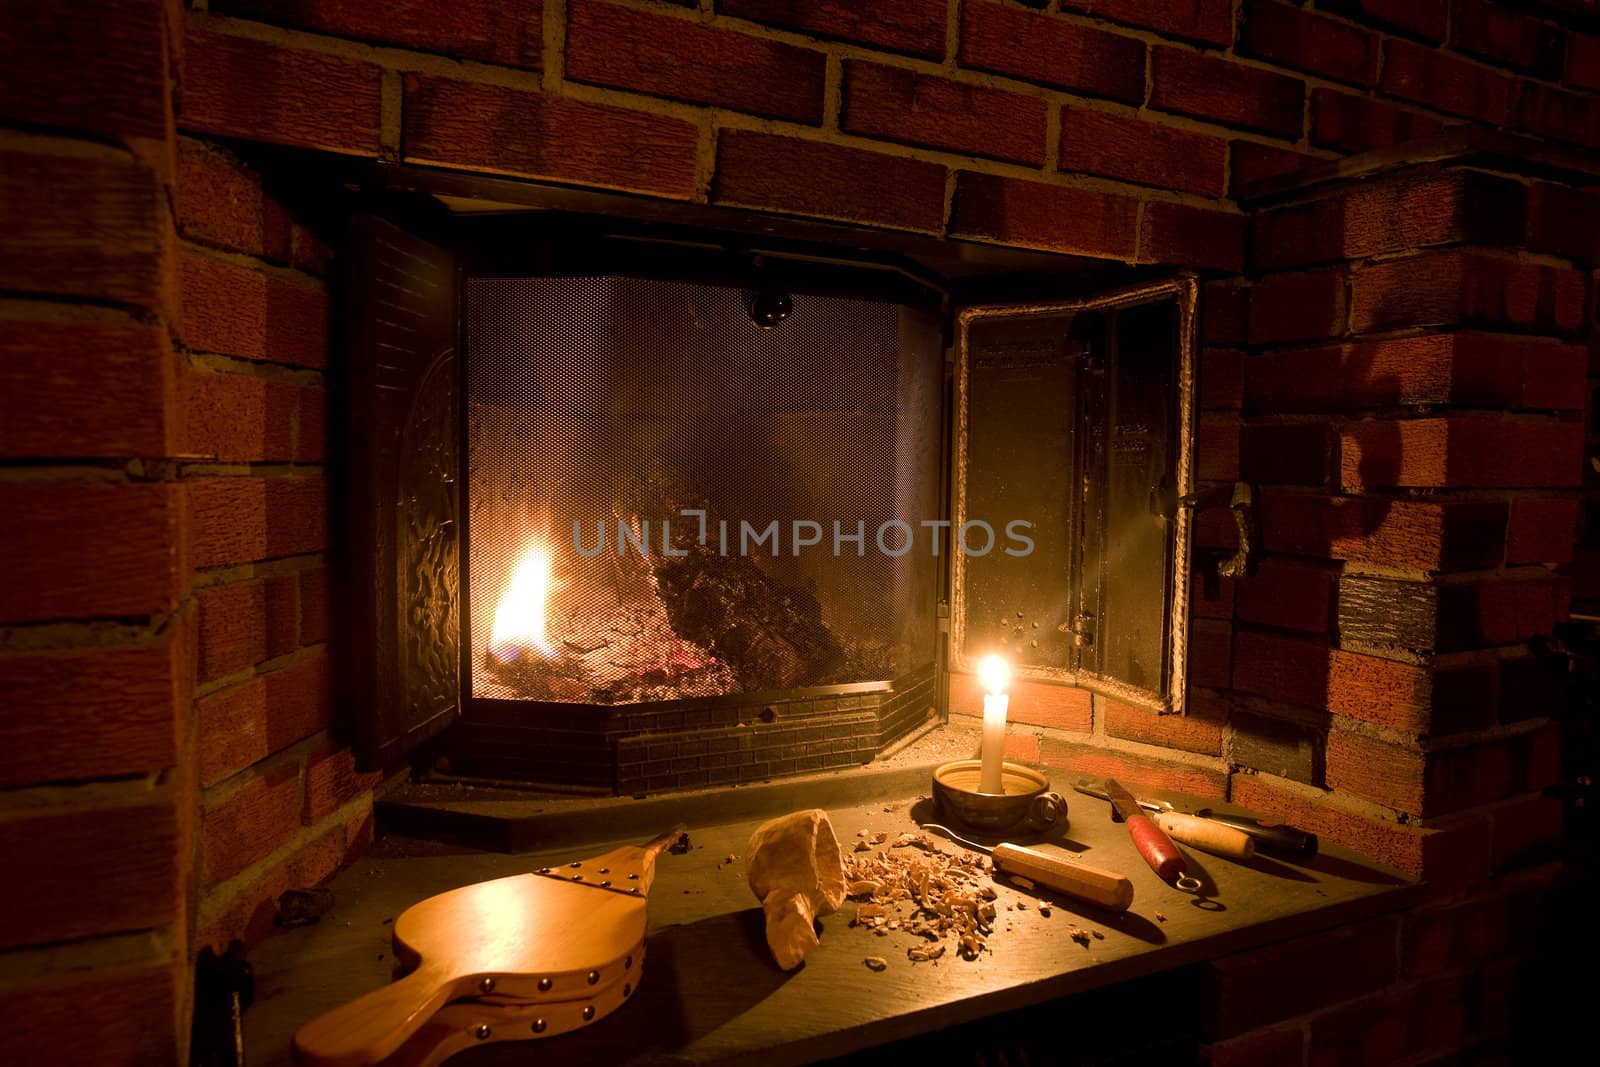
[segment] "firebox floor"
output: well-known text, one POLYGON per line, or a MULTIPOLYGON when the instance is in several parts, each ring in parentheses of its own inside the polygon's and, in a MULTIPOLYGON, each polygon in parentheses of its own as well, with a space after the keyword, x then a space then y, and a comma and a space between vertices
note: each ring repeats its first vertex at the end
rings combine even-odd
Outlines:
MULTIPOLYGON (((1124 827, 1109 820, 1106 804, 1071 792, 1069 825, 1044 844, 1130 876, 1137 890, 1131 911, 1115 917, 1053 895, 1049 917, 1038 908, 1040 897, 997 879, 999 918, 989 951, 970 963, 950 952, 935 962, 912 963, 905 952, 920 940, 900 930, 883 937, 848 923, 854 904, 822 920, 821 942, 801 969, 785 974, 774 965, 763 940, 762 914, 744 881, 741 853, 759 817, 691 825, 692 851, 661 857, 650 899, 647 962, 638 991, 622 1008, 585 1030, 546 1040, 491 1042, 469 1048, 449 1061, 455 1067, 527 1064, 760 1064, 764 1067, 820 1061, 1109 986, 1413 904, 1420 889, 1399 875, 1330 844, 1315 860, 1293 863, 1259 857, 1246 866, 1185 849, 1206 887, 1200 900, 1167 887, 1138 857, 1124 827), (1079 944, 1068 933, 1079 926, 1103 935, 1079 944), (863 966, 867 955, 889 960, 882 973, 863 966)), ((316 925, 277 932, 252 953, 258 996, 244 1019, 248 1061, 257 1067, 289 1064, 292 1032, 312 1017, 389 981, 394 958, 389 940, 394 918, 412 902, 457 886, 596 854, 620 843, 597 835, 591 844, 509 855, 390 837, 334 880, 335 908, 316 925)), ((903 790, 828 809, 846 849, 861 828, 898 834, 930 816, 931 802, 903 790)))

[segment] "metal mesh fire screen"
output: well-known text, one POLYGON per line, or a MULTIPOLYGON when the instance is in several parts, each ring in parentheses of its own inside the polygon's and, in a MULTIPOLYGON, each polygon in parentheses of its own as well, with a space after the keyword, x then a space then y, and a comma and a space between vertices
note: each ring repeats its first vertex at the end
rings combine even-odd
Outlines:
POLYGON ((938 559, 920 522, 939 517, 942 367, 939 330, 931 315, 891 302, 794 293, 790 317, 767 330, 756 327, 738 287, 623 276, 470 278, 467 290, 467 522, 471 694, 479 698, 618 704, 894 679, 934 662, 938 559))

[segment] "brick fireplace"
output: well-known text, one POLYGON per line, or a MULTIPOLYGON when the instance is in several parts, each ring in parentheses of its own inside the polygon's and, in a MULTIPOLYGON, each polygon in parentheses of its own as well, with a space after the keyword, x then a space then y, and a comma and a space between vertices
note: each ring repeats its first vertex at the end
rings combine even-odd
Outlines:
MULTIPOLYGON (((1136 277, 1199 276, 1194 545, 1185 566, 1187 683, 1177 715, 1058 679, 1024 678, 1012 692, 1011 758, 1234 801, 1354 848, 1429 884, 1423 907, 1351 930, 1213 962, 1212 1063, 1363 1062, 1434 1054, 1514 1058, 1518 1020, 1499 1012, 1540 948, 1518 922, 1563 881, 1563 803, 1590 773, 1586 734, 1563 735, 1573 626, 1600 607, 1593 343, 1600 242, 1600 26, 1583 0, 1193 0, 916 0, 866 7, 823 0, 412 0, 384 7, 333 0, 85 0, 8 7, 0 28, 6 238, 0 543, 12 568, 0 593, 1 835, 21 880, 4 893, 1 1059, 164 1064, 186 1056, 195 954, 269 932, 280 892, 321 883, 370 844, 374 797, 405 785, 406 759, 356 763, 336 625, 344 585, 345 275, 353 214, 405 215, 418 230, 452 213, 556 208, 788 235, 873 254, 941 257, 970 304, 1079 294, 1136 277), (1368 965, 1261 1006, 1247 991, 1354 945, 1368 965), (1252 567, 1238 579, 1215 572, 1241 546, 1227 491, 1252 488, 1252 567), (89 1001, 105 1024, 90 1035, 75 1020, 89 1001)), ((951 712, 977 714, 977 682, 959 670, 948 680, 951 712)))

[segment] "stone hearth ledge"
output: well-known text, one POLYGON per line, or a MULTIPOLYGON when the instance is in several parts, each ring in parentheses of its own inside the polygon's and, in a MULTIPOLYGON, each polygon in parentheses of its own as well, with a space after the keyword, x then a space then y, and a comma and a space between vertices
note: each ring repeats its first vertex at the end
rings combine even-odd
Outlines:
MULTIPOLYGON (((1184 848, 1222 909, 1210 910, 1159 881, 1136 853, 1124 827, 1110 821, 1107 804, 1071 791, 1067 773, 1057 770, 1054 786, 1070 800, 1070 824, 1047 842, 1095 865, 1126 873, 1136 886, 1129 913, 1117 918, 1048 893, 1029 896, 1003 879, 996 882, 1000 920, 987 953, 970 963, 949 952, 936 963, 911 963, 905 949, 921 940, 899 931, 882 938, 848 924, 855 903, 822 920, 821 944, 796 973, 779 972, 765 947, 761 910, 743 880, 743 850, 763 814, 689 823, 693 849, 686 855, 662 855, 650 899, 647 957, 638 990, 622 1008, 583 1031, 533 1042, 498 1042, 467 1050, 456 1061, 476 1065, 513 1064, 799 1064, 837 1056, 1406 908, 1419 900, 1421 888, 1404 877, 1332 844, 1306 864, 1261 857, 1246 866, 1184 848), (1103 933, 1085 947, 1068 936, 1077 925, 1103 933), (885 956, 890 967, 878 974, 862 965, 864 956, 885 956), (1039 898, 1053 902, 1051 917, 1039 914, 1039 898), (1008 912, 1005 907, 1025 898, 1029 909, 1008 912)), ((244 1019, 249 1062, 260 1067, 290 1064, 289 1039, 302 1022, 391 980, 393 919, 410 904, 456 886, 591 856, 649 834, 613 840, 615 823, 594 818, 595 839, 516 855, 489 853, 400 837, 388 837, 331 883, 337 904, 318 925, 275 933, 253 952, 257 1000, 244 1019)), ((905 787, 902 773, 877 776, 883 795, 855 797, 845 806, 823 779, 813 786, 848 851, 860 829, 906 832, 932 807, 905 787)), ((807 806, 805 788, 781 794, 786 810, 807 806)), ((1142 790, 1146 795, 1180 801, 1181 795, 1142 790)))

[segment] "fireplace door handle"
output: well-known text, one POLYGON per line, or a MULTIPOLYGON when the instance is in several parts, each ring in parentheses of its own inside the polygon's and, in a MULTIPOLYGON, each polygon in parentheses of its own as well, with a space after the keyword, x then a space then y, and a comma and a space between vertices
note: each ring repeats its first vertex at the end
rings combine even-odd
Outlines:
POLYGON ((1226 502, 1234 518, 1237 535, 1237 547, 1233 555, 1217 558, 1215 573, 1223 577, 1238 578, 1253 572, 1257 550, 1259 525, 1256 496, 1250 484, 1236 481, 1231 488, 1220 486, 1183 496, 1179 501, 1180 506, 1191 509, 1221 505, 1226 502))

